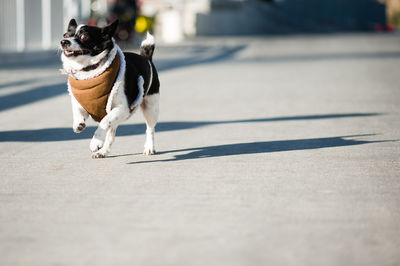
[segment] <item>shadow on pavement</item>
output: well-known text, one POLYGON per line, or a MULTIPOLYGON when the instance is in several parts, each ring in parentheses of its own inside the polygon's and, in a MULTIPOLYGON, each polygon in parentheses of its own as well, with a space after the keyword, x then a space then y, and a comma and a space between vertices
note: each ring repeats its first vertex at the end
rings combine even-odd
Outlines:
POLYGON ((374 134, 366 134, 364 135, 358 135, 342 136, 322 138, 301 139, 259 142, 240 143, 212 146, 201 147, 167 151, 161 153, 159 154, 164 154, 186 152, 190 153, 174 155, 174 158, 162 160, 154 160, 142 161, 127 163, 130 164, 138 164, 152 162, 167 162, 206 158, 219 157, 237 155, 242 155, 292 151, 306 150, 337 147, 350 146, 373 143, 388 142, 388 140, 372 141, 349 139, 348 138, 364 137, 369 136, 374 136, 374 134))
MULTIPOLYGON (((215 48, 211 46, 194 47, 185 48, 190 50, 190 56, 176 59, 162 59, 157 61, 156 64, 158 71, 162 71, 189 66, 200 64, 216 62, 228 59, 238 52, 246 47, 246 45, 239 45, 237 46, 224 46, 215 48)), ((67 82, 63 83, 59 83, 50 85, 35 87, 25 91, 14 93, 0 97, 0 111, 11 109, 57 96, 67 92, 67 82)), ((20 81, 0 84, 0 89, 7 87, 27 84, 33 80, 18 80, 20 81)), ((28 67, 24 64, 21 64, 21 67, 28 67)))
MULTIPOLYGON (((294 116, 251 119, 236 120, 216 121, 181 121, 159 122, 156 127, 156 132, 161 132, 179 130, 184 130, 213 125, 245 123, 259 123, 268 122, 289 121, 312 120, 359 117, 365 117, 381 115, 380 113, 346 113, 342 114, 309 115, 301 116, 294 116)), ((65 141, 85 139, 90 139, 94 133, 96 127, 89 127, 79 134, 75 134, 72 130, 72 128, 55 128, 35 129, 0 131, 0 142, 46 142, 65 141)), ((117 136, 129 136, 133 135, 144 134, 146 129, 145 124, 130 124, 118 126, 117 136)))
POLYGON ((38 81, 40 79, 23 79, 25 80, 20 80, 16 81, 8 82, 0 84, 0 89, 6 88, 9 87, 20 86, 30 84, 30 83, 38 81))
POLYGON ((59 83, 50 85, 36 87, 27 91, 17 92, 9 95, 1 96, 0 99, 0 111, 2 111, 32 103, 54 97, 62 94, 67 93, 67 83, 59 83))
MULTIPOLYGON (((246 45, 237 45, 235 46, 224 46, 215 48, 211 46, 198 46, 186 48, 181 48, 188 50, 190 55, 184 58, 155 60, 159 72, 164 71, 201 64, 217 62, 233 58, 236 53, 246 48, 246 45)), ((317 61, 338 60, 355 60, 376 58, 377 59, 391 59, 400 57, 400 52, 379 52, 377 53, 367 53, 319 54, 272 56, 252 58, 236 59, 231 61, 240 63, 247 62, 253 62, 273 63, 317 61)), ((57 84, 35 87, 25 91, 13 93, 5 96, 0 96, 0 112, 57 96, 67 92, 67 83, 55 83, 57 84)), ((29 84, 30 80, 21 80, 16 82, 0 84, 0 88, 29 84)))
POLYGON ((229 46, 215 47, 209 46, 203 47, 196 46, 190 49, 190 54, 193 56, 183 58, 173 59, 157 59, 156 56, 154 60, 158 71, 163 71, 190 66, 208 63, 212 63, 225 60, 233 57, 237 53, 247 47, 247 45, 238 45, 234 46, 229 46))

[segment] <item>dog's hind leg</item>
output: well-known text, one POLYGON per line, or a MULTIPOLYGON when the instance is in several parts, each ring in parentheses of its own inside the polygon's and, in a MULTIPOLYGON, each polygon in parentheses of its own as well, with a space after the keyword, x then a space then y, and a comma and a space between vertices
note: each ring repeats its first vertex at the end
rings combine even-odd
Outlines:
POLYGON ((148 95, 146 96, 141 104, 141 108, 146 121, 146 127, 147 125, 146 134, 146 139, 144 147, 144 151, 143 154, 146 155, 150 155, 155 154, 154 136, 155 132, 155 127, 158 119, 159 111, 159 95, 158 93, 156 94, 148 95))
POLYGON ((117 128, 117 126, 111 128, 107 131, 105 140, 103 146, 99 151, 95 152, 92 154, 92 158, 104 158, 110 151, 111 146, 113 143, 114 142, 117 128))

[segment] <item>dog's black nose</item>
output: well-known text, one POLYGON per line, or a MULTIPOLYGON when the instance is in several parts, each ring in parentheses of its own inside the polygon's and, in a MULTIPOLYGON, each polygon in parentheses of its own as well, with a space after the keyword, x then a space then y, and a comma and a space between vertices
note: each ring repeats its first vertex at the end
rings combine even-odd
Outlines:
POLYGON ((71 44, 72 43, 68 40, 64 40, 66 39, 62 40, 61 39, 61 43, 60 41, 62 47, 65 47, 63 48, 70 46, 71 44))

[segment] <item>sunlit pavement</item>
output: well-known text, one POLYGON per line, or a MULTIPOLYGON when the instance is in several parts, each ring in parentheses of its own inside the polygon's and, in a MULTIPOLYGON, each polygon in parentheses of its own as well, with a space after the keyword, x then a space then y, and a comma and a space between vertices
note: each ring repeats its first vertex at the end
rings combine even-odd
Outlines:
POLYGON ((400 161, 400 40, 398 35, 348 35, 293 36, 258 38, 243 38, 195 39, 179 45, 157 47, 154 58, 160 71, 161 89, 161 113, 156 135, 157 155, 149 157, 142 155, 145 126, 140 112, 120 127, 109 158, 92 160, 88 145, 96 123, 90 122, 86 131, 80 134, 73 134, 71 109, 65 83, 66 77, 59 74, 60 63, 53 61, 47 63, 2 65, 0 69, 0 207, 0 265, 20 265, 183 265, 400 265, 400 161))

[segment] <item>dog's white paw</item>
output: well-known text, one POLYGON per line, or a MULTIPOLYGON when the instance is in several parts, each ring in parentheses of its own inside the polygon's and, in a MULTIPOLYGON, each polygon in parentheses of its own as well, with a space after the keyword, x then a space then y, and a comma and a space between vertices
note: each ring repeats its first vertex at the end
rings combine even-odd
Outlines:
POLYGON ((143 154, 148 156, 150 155, 154 155, 156 153, 154 145, 145 145, 144 149, 143 154))
POLYGON ((143 153, 143 154, 147 156, 154 155, 156 153, 154 149, 145 149, 143 153))
POLYGON ((106 154, 101 152, 94 152, 93 154, 92 152, 92 157, 93 159, 104 158, 106 157, 106 154))
POLYGON ((104 140, 100 139, 95 136, 94 135, 90 143, 90 149, 92 152, 96 152, 102 148, 104 144, 104 140))
POLYGON ((90 143, 90 150, 93 152, 99 151, 103 146, 104 145, 105 137, 105 131, 99 128, 98 128, 95 133, 90 143))
POLYGON ((80 123, 76 125, 74 123, 73 127, 73 131, 76 133, 79 133, 83 131, 86 127, 86 125, 83 121, 82 123, 80 123))

